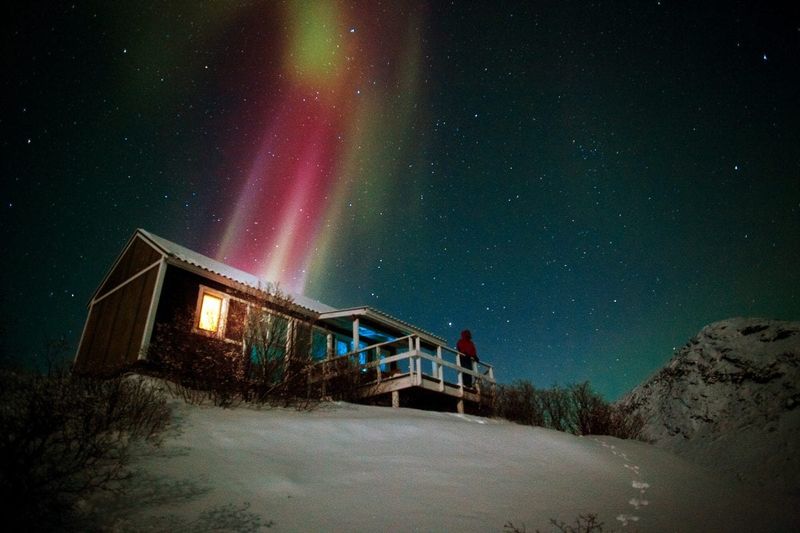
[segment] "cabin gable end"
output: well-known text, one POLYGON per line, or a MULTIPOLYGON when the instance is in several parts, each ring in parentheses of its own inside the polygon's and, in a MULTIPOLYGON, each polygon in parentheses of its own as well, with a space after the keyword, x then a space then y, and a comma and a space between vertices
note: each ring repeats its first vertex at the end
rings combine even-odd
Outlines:
POLYGON ((133 238, 114 264, 94 296, 93 301, 96 301, 146 269, 155 267, 163 254, 137 234, 133 238))
POLYGON ((75 366, 79 372, 100 373, 112 372, 135 362, 139 357, 152 297, 157 283, 159 272, 159 268, 151 268, 121 284, 117 289, 95 299, 90 305, 89 315, 76 358, 75 366))

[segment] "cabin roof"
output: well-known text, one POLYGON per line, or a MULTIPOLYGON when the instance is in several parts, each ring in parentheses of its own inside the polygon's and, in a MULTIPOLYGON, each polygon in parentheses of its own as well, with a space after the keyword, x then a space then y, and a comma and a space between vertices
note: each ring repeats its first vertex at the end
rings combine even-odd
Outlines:
POLYGON ((320 320, 331 321, 344 318, 363 317, 370 319, 378 323, 388 325, 396 329, 410 333, 420 334, 428 340, 438 344, 447 344, 446 340, 439 336, 424 330, 414 325, 386 313, 380 310, 367 306, 356 307, 341 309, 337 309, 320 314, 320 320))
MULTIPOLYGON (((266 291, 270 285, 256 276, 220 262, 140 228, 136 232, 143 237, 166 255, 172 258, 220 276, 259 291, 266 291)), ((337 310, 326 304, 299 294, 287 294, 295 304, 320 314, 337 310)))
MULTIPOLYGON (((254 275, 208 257, 143 229, 139 228, 136 233, 171 259, 184 263, 259 291, 265 291, 270 287, 268 283, 254 275)), ((355 316, 362 316, 375 322, 389 326, 402 331, 419 334, 433 342, 447 345, 447 341, 441 337, 420 328, 377 309, 367 306, 361 306, 342 309, 338 309, 303 295, 289 293, 294 304, 312 311, 318 314, 320 319, 332 322, 350 319, 355 316)))

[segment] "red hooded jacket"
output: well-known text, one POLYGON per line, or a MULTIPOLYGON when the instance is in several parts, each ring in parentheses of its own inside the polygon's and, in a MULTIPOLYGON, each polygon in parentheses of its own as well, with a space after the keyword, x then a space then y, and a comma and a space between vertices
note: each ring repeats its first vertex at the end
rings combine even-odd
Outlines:
POLYGON ((471 339, 471 333, 468 329, 461 332, 461 337, 456 346, 457 350, 463 354, 468 356, 477 360, 477 351, 475 346, 471 339))

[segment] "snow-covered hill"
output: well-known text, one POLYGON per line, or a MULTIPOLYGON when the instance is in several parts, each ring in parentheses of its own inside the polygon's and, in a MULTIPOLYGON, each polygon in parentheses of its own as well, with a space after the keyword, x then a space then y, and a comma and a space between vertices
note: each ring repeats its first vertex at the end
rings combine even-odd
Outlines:
POLYGON ((580 513, 598 513, 607 531, 789 531, 798 523, 798 514, 786 501, 769 499, 738 482, 717 478, 715 474, 651 445, 605 437, 582 437, 494 420, 454 414, 340 404, 329 405, 310 412, 200 407, 175 403, 179 426, 160 452, 137 460, 133 491, 121 498, 94 502, 110 529, 118 531, 255 531, 270 526, 270 531, 460 531, 501 532, 508 521, 521 529, 550 531, 549 518, 572 522, 580 513))
POLYGON ((646 432, 657 445, 673 451, 683 457, 760 486, 767 490, 776 488, 800 497, 800 330, 800 323, 751 318, 735 318, 708 325, 674 356, 664 368, 623 398, 620 402, 635 408, 647 421, 646 432))

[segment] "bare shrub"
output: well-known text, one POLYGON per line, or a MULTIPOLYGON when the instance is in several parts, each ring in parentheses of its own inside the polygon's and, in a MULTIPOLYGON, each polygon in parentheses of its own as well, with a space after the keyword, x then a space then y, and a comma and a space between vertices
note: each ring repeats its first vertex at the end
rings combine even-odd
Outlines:
POLYGON ((476 378, 476 387, 479 392, 479 400, 477 408, 477 414, 480 416, 493 416, 497 409, 499 389, 495 383, 481 378, 476 378))
POLYGON ((519 380, 510 386, 499 386, 496 393, 495 408, 496 415, 517 423, 536 426, 544 426, 544 416, 538 392, 531 382, 519 380))
POLYGON ((611 404, 608 409, 608 425, 606 429, 606 434, 612 436, 623 439, 631 439, 648 441, 644 433, 645 420, 639 413, 618 404, 611 404))
MULTIPOLYGON (((558 531, 565 533, 602 533, 604 524, 598 520, 597 514, 591 513, 584 515, 582 514, 575 520, 574 525, 563 522, 556 519, 550 519, 551 525, 558 531)), ((507 522, 504 527, 504 533, 527 533, 527 529, 524 524, 519 527, 515 526, 512 522, 507 522)), ((541 533, 539 529, 536 529, 536 533, 541 533)))
POLYGON ((160 434, 170 421, 170 413, 163 395, 140 378, 128 377, 100 380, 74 376, 64 372, 46 376, 5 371, 0 374, 0 498, 13 511, 13 518, 30 530, 69 528, 77 516, 76 504, 96 490, 121 490, 120 482, 130 475, 127 467, 132 445, 138 442, 159 443, 160 434))
POLYGON ((570 388, 570 392, 575 418, 574 422, 575 432, 580 435, 597 434, 607 434, 607 430, 609 423, 609 406, 598 393, 592 390, 588 381, 574 385, 570 388))
POLYGON ((626 439, 634 439, 643 440, 644 419, 638 414, 617 404, 608 404, 599 394, 592 390, 588 381, 574 386, 571 390, 576 414, 576 424, 577 433, 582 435, 593 434, 597 435, 601 434, 626 439))
POLYGON ((563 533, 599 533, 603 531, 604 523, 599 521, 597 514, 591 513, 585 515, 581 514, 575 521, 573 525, 554 519, 550 519, 550 523, 559 531, 563 533))
POLYGON ((149 526, 156 531, 207 533, 227 531, 241 533, 256 533, 272 527, 275 523, 270 520, 264 522, 258 514, 251 511, 249 501, 240 505, 230 504, 218 505, 201 511, 199 515, 193 519, 188 519, 175 515, 170 515, 159 517, 149 526))
POLYGON ((574 406, 569 389, 555 385, 551 388, 541 390, 539 395, 545 422, 545 426, 556 430, 575 433, 575 421, 576 419, 574 406))
POLYGON ((293 303, 291 297, 283 294, 277 287, 273 287, 269 293, 250 309, 245 323, 244 334, 244 349, 247 359, 247 387, 249 399, 258 403, 267 403, 275 405, 306 405, 310 400, 308 382, 308 378, 313 362, 310 355, 311 345, 311 327, 306 323, 291 321, 291 317, 277 312, 274 307, 277 303, 281 309, 290 310, 293 303))
POLYGON ((581 435, 596 434, 603 434, 625 439, 642 439, 644 420, 630 409, 614 404, 608 404, 599 393, 594 391, 588 381, 568 387, 553 386, 549 389, 537 389, 531 382, 522 380, 509 385, 498 386, 494 406, 493 414, 518 423, 549 428, 581 435))
POLYGON ((308 385, 312 396, 323 399, 337 401, 356 401, 363 395, 369 396, 369 392, 364 390, 365 385, 372 381, 371 373, 364 372, 357 358, 352 356, 343 356, 316 363, 311 369, 308 385))
POLYGON ((154 372, 168 380, 168 388, 170 392, 190 403, 202 403, 209 400, 216 406, 228 407, 240 401, 245 372, 245 363, 240 345, 192 332, 193 313, 187 309, 176 315, 169 324, 158 324, 148 352, 148 359, 152 362, 154 372))

